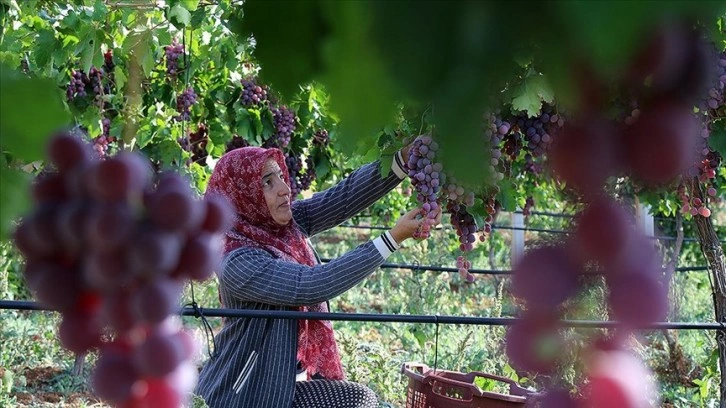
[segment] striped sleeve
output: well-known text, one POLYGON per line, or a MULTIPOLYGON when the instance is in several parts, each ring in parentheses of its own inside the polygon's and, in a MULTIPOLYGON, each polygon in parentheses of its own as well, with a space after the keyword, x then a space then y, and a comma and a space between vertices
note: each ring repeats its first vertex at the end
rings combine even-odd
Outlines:
MULTIPOLYGON (((346 179, 326 190, 315 194, 309 199, 298 201, 293 204, 293 216, 295 221, 309 237, 338 225, 370 206, 398 185, 402 179, 399 175, 404 173, 398 164, 392 165, 392 170, 387 177, 380 177, 380 162, 374 162, 363 166, 349 175, 346 179)), ((400 152, 396 156, 400 161, 400 152)))
POLYGON ((319 303, 339 295, 359 283, 383 263, 384 257, 382 252, 373 241, 370 241, 325 264, 310 266, 285 261, 274 257, 264 250, 251 248, 241 248, 232 252, 225 260, 220 277, 220 282, 233 297, 240 300, 286 306, 301 306, 319 303))
POLYGON ((374 245, 379 251, 384 259, 386 259, 394 252, 400 248, 399 244, 394 240, 388 231, 386 231, 380 236, 373 240, 374 245))

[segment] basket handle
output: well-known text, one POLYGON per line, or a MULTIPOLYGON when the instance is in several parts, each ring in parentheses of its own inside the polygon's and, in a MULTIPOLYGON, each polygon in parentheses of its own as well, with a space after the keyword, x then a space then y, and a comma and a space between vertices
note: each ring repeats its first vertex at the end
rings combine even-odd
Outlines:
POLYGON ((458 402, 471 402, 474 395, 481 396, 481 393, 479 389, 471 384, 455 380, 448 378, 431 375, 426 377, 431 379, 431 391, 439 397, 458 402), (468 391, 468 398, 461 398, 451 397, 440 393, 437 383, 443 383, 468 391))
POLYGON ((476 371, 474 371, 469 374, 475 376, 493 379, 506 383, 509 385, 510 394, 519 396, 523 396, 531 394, 533 392, 522 387, 515 381, 513 379, 497 375, 476 371))
POLYGON ((430 368, 424 364, 419 363, 407 362, 402 363, 401 372, 411 378, 423 382, 425 379, 426 375, 430 370, 430 368), (414 369, 421 368, 421 374, 414 369))

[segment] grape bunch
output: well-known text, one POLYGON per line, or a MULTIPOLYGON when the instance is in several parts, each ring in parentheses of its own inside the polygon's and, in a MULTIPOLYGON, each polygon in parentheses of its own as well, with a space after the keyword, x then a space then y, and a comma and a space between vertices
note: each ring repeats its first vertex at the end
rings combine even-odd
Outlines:
POLYGON ((69 83, 66 89, 66 96, 68 101, 70 102, 77 98, 85 97, 87 95, 86 90, 86 85, 90 84, 90 80, 86 74, 82 71, 73 70, 71 74, 71 78, 69 83))
POLYGON ((285 155, 286 164, 288 171, 290 182, 291 196, 294 201, 299 193, 308 189, 316 177, 314 167, 314 163, 312 157, 308 156, 305 162, 306 169, 303 173, 303 162, 298 155, 287 153, 285 155))
POLYGON ((94 102, 99 108, 103 108, 104 104, 103 97, 105 89, 104 87, 103 80, 104 75, 102 70, 95 67, 91 67, 88 76, 90 81, 90 85, 92 89, 94 96, 94 102))
POLYGON ((484 138, 490 149, 489 154, 490 166, 489 170, 494 180, 498 181, 504 179, 507 164, 502 156, 501 143, 509 132, 512 126, 508 122, 501 119, 498 112, 494 114, 485 114, 483 127, 484 129, 484 138))
POLYGON ((248 141, 240 136, 235 134, 230 141, 226 144, 225 153, 238 148, 246 147, 250 145, 248 141))
POLYGON ((305 167, 306 169, 304 173, 298 175, 298 183, 302 191, 309 189, 312 183, 316 178, 315 165, 312 156, 308 156, 305 161, 305 167))
POLYGON ((24 277, 35 298, 45 307, 58 311, 63 316, 57 334, 63 347, 77 354, 98 348, 99 358, 91 376, 92 387, 97 396, 113 406, 144 406, 179 407, 196 382, 196 369, 192 360, 197 348, 190 334, 182 330, 180 321, 176 316, 185 280, 203 280, 211 277, 222 257, 222 233, 232 225, 233 213, 228 203, 222 197, 208 197, 201 201, 196 199, 187 181, 175 173, 163 174, 154 189, 151 182, 150 165, 141 155, 126 152, 102 161, 95 159, 89 146, 79 138, 64 132, 52 137, 48 149, 49 166, 53 164, 55 170, 36 180, 31 191, 35 206, 14 232, 14 241, 27 260, 24 277))
POLYGON ((285 154, 285 160, 288 171, 290 183, 291 194, 291 198, 294 200, 301 191, 301 189, 298 184, 298 179, 297 175, 302 171, 302 162, 299 157, 293 154, 285 154))
POLYGON ((185 50, 182 44, 179 44, 174 38, 172 44, 164 47, 165 53, 166 65, 166 69, 167 75, 173 79, 176 79, 180 71, 178 63, 179 57, 183 55, 185 50))
MULTIPOLYGON (((702 97, 699 106, 700 110, 709 114, 709 116, 718 117, 724 115, 718 111, 722 110, 725 105, 726 73, 726 51, 723 51, 712 57, 715 62, 714 71, 714 80, 706 95, 702 97)), ((715 46, 710 49, 715 52, 715 46)))
POLYGON ((114 71, 115 65, 113 59, 113 54, 112 50, 108 49, 104 54, 104 61, 103 70, 107 75, 112 76, 114 71))
POLYGON ((240 98, 243 106, 247 107, 260 105, 267 101, 268 91, 267 86, 261 86, 257 84, 256 79, 251 78, 241 80, 242 90, 242 94, 240 98))
POLYGON ((207 127, 204 123, 200 123, 196 131, 189 134, 189 139, 190 143, 189 150, 192 154, 192 162, 204 164, 208 155, 206 148, 208 141, 208 131, 207 127))
POLYGON ((313 138, 313 144, 319 146, 327 146, 329 143, 329 134, 327 130, 323 129, 319 129, 314 133, 313 138))
POLYGON ((295 129, 298 118, 293 110, 283 105, 283 106, 271 108, 275 129, 275 134, 270 142, 274 146, 282 148, 287 147, 291 140, 292 135, 295 129))
MULTIPOLYGON (((526 310, 507 335, 506 351, 514 368, 529 373, 535 372, 550 375, 556 371, 567 347, 556 319, 564 303, 573 298, 580 286, 580 276, 584 273, 585 265, 596 265, 603 271, 609 291, 606 300, 612 317, 619 325, 614 337, 608 340, 614 350, 622 349, 633 330, 665 318, 668 312, 668 275, 662 267, 662 260, 651 241, 632 227, 632 218, 622 206, 608 197, 602 196, 592 201, 577 217, 577 225, 571 236, 564 245, 542 247, 529 251, 514 266, 511 283, 512 293, 526 305, 526 310)), ((598 352, 598 344, 592 344, 589 349, 590 353, 598 352)))
POLYGON ((197 95, 191 87, 189 87, 176 97, 176 109, 181 114, 174 117, 175 121, 187 121, 191 119, 191 107, 196 103, 197 99, 197 95))
POLYGON ((439 146, 429 135, 416 137, 408 153, 407 166, 407 173, 416 192, 416 198, 422 206, 424 220, 419 231, 415 232, 413 238, 419 240, 428 238, 430 235, 430 229, 440 210, 437 195, 440 190, 440 186, 444 183, 445 178, 442 172, 443 166, 439 163, 435 162, 437 153, 439 146))
POLYGON ((102 134, 93 139, 93 145, 92 147, 94 151, 100 159, 105 159, 108 154, 108 148, 109 144, 115 142, 115 137, 110 136, 111 119, 105 117, 101 120, 102 128, 102 134))
POLYGON ((525 206, 524 206, 522 211, 524 216, 526 217, 532 214, 531 213, 532 206, 533 208, 535 204, 534 199, 532 196, 528 196, 525 201, 525 206))
POLYGON ((546 154, 554 140, 557 133, 563 127, 565 122, 562 115, 554 111, 554 108, 548 104, 544 104, 538 117, 529 118, 527 114, 523 112, 515 116, 511 119, 514 124, 512 131, 516 134, 520 134, 521 138, 519 143, 511 142, 509 148, 504 148, 514 154, 518 154, 518 150, 522 148, 526 149, 524 170, 535 174, 539 174, 543 171, 541 165, 534 160, 546 154))
MULTIPOLYGON (((467 210, 465 206, 448 201, 446 210, 451 214, 450 222, 455 229, 458 237, 460 250, 465 253, 469 252, 473 249, 473 245, 476 241, 477 226, 473 217, 467 210)), ((457 257, 457 268, 461 277, 471 283, 474 279, 473 275, 468 272, 471 267, 471 262, 467 260, 464 255, 457 257)))

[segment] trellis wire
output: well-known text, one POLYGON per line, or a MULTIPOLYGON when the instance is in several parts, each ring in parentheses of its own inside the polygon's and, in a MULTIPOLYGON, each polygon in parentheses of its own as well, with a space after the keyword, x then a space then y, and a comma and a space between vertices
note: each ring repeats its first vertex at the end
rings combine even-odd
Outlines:
MULTIPOLYGON (((491 224, 492 230, 506 230, 525 231, 549 233, 562 234, 566 234, 570 231, 540 228, 526 227, 520 227, 506 226, 491 224)), ((386 230, 390 229, 389 227, 361 225, 345 224, 339 224, 338 228, 364 229, 375 230, 386 230)), ((650 239, 661 240, 676 240, 676 237, 664 236, 645 236, 650 239)), ((684 238, 684 242, 698 242, 698 238, 684 238)), ((430 230, 446 230, 446 227, 434 227, 430 230)), ((721 243, 726 243, 726 240, 720 240, 721 243)))
MULTIPOLYGON (((332 313, 268 310, 252 310, 217 308, 204 308, 200 310, 208 317, 237 318, 268 318, 291 320, 301 320, 360 321, 373 322, 404 323, 457 324, 493 326, 509 326, 520 320, 516 318, 500 317, 501 318, 464 316, 432 315, 373 314, 369 313, 332 313)), ((660 330, 664 329, 683 330, 726 330, 726 324, 715 322, 656 322, 640 328, 646 330, 660 330)), ((597 320, 563 320, 559 322, 563 327, 580 328, 614 328, 618 326, 618 322, 597 320)), ((38 302, 0 300, 0 309, 39 311, 53 311, 43 307, 38 302)), ((198 312, 191 308, 186 307, 179 310, 182 316, 192 316, 198 312)))
MULTIPOLYGON (((430 265, 410 264, 382 263, 379 268, 386 269, 407 269, 417 271, 452 272, 458 272, 458 268, 452 267, 430 265)), ((508 275, 512 273, 512 270, 473 269, 469 269, 468 271, 473 274, 498 275, 508 275)), ((706 266, 696 266, 692 267, 681 267, 675 268, 675 271, 682 272, 705 271, 710 269, 706 266)), ((593 271, 586 274, 591 275, 599 275, 605 273, 601 271, 593 271)), ((332 258, 321 258, 321 263, 326 263, 332 261, 332 258)))

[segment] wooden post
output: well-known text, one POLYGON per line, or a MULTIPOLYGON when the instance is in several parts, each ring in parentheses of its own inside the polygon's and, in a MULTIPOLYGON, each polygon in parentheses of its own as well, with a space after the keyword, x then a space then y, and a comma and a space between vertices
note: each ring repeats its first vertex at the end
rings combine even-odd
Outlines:
MULTIPOLYGON (((713 225, 712 219, 697 215, 693 217, 701 250, 708 263, 711 277, 710 281, 714 305, 716 322, 726 325, 726 255, 713 225)), ((715 336, 719 354, 720 380, 720 408, 726 408, 726 330, 717 330, 715 336)), ((706 196, 697 178, 692 178, 690 182, 691 197, 701 199, 704 203, 706 196)))
POLYGON ((524 217, 519 208, 516 211, 511 213, 511 225, 514 229, 512 231, 510 266, 513 267, 523 254, 524 252, 524 217))

